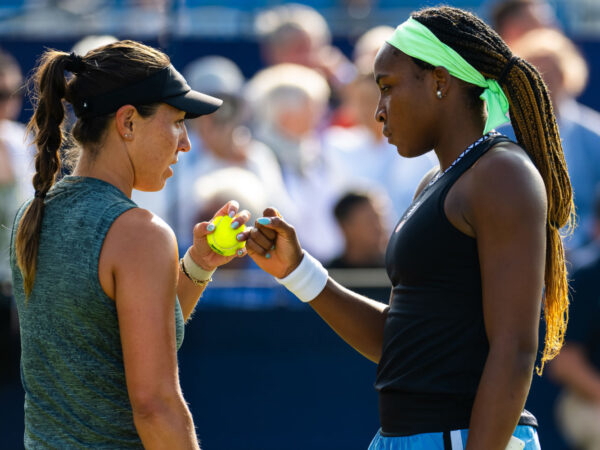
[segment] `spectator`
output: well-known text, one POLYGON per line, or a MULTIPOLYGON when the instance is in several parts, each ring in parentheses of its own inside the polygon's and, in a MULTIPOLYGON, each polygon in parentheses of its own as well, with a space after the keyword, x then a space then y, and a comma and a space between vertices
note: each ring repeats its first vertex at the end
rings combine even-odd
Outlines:
POLYGON ((10 53, 0 49, 0 381, 14 379, 18 373, 18 327, 12 292, 11 274, 9 260, 10 232, 17 209, 32 192, 31 179, 34 173, 33 164, 33 148, 28 142, 25 126, 16 120, 22 109, 23 83, 21 69, 18 63, 10 53))
POLYGON ((326 152, 319 129, 325 116, 330 91, 326 80, 315 70, 296 64, 279 64, 259 71, 248 83, 246 92, 252 109, 252 126, 257 138, 266 144, 273 152, 280 164, 283 176, 283 181, 291 200, 290 204, 277 205, 285 216, 296 220, 302 242, 319 260, 328 261, 342 249, 342 238, 333 216, 333 205, 340 193, 340 175, 326 152), (329 237, 323 241, 322 236, 329 237))
MULTIPOLYGON (((562 389, 555 403, 555 414, 559 429, 569 444, 580 450, 600 450, 600 297, 598 293, 598 280, 600 276, 600 239, 597 234, 594 242, 588 249, 588 261, 576 266, 571 278, 571 299, 569 313, 569 322, 564 346, 549 366, 549 376, 560 385, 562 389), (593 250, 595 256, 589 259, 593 250)), ((596 229, 600 228, 600 207, 594 217, 594 224, 596 229)), ((595 199, 597 209, 600 205, 600 191, 597 191, 595 199)))
POLYGON ((588 66, 582 55, 572 41, 557 29, 539 28, 528 32, 513 42, 513 52, 533 64, 540 72, 549 89, 553 106, 556 114, 566 160, 573 188, 577 219, 577 227, 572 235, 564 241, 569 251, 591 242, 593 233, 594 200, 596 187, 600 181, 600 114, 576 100, 586 86, 588 78, 588 66))
POLYGON ((493 6, 491 14, 491 25, 495 30, 503 39, 509 47, 524 34, 531 30, 539 28, 558 27, 558 23, 553 9, 547 0, 498 0, 493 6))
POLYGON ((268 66, 286 63, 298 64, 318 71, 326 78, 332 90, 332 94, 335 98, 339 89, 354 77, 354 66, 338 48, 332 45, 332 40, 329 27, 323 16, 315 9, 307 5, 295 3, 286 3, 263 11, 256 17, 255 28, 260 41, 260 48, 263 61, 268 66))
POLYGON ((334 215, 344 237, 344 250, 340 255, 328 262, 327 267, 332 269, 341 268, 384 268, 385 247, 389 236, 385 218, 386 214, 384 201, 375 193, 348 192, 341 197, 334 206, 334 215))
POLYGON ((382 44, 387 38, 393 34, 395 28, 385 25, 380 25, 372 28, 363 33, 357 40, 354 46, 353 53, 353 62, 358 73, 372 73, 375 58, 382 44))

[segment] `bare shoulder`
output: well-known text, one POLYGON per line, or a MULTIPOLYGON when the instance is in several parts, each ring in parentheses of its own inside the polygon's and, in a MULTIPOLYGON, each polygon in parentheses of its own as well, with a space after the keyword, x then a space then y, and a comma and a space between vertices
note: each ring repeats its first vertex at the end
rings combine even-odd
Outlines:
POLYGON ((474 211, 478 211, 495 218, 505 217, 509 220, 513 218, 529 219, 545 223, 547 200, 544 182, 534 163, 520 146, 509 142, 503 142, 490 149, 474 166, 469 175, 470 196, 474 211))
POLYGON ((125 277, 135 276, 140 283, 148 283, 147 277, 152 277, 159 282, 162 274, 169 274, 169 264, 173 267, 176 259, 177 251, 176 239, 172 230, 163 220, 149 211, 139 208, 134 208, 127 211, 117 218, 111 227, 105 239, 100 256, 99 267, 99 279, 106 294, 111 298, 116 299, 116 281, 125 277))
POLYGON ((546 198, 545 188, 543 180, 535 165, 526 152, 519 146, 511 142, 502 142, 493 147, 476 163, 472 172, 472 181, 478 189, 476 192, 481 191, 484 195, 488 192, 510 197, 516 196, 528 198, 533 201, 536 197, 546 198))
POLYGON ((538 170, 525 151, 518 145, 508 142, 503 142, 496 145, 483 155, 457 182, 449 193, 446 203, 446 211, 449 219, 457 228, 471 236, 478 236, 481 226, 512 227, 516 224, 539 227, 545 224, 547 204, 545 185, 538 170))
POLYGON ((159 217, 147 210, 140 208, 132 208, 121 215, 115 221, 109 232, 111 240, 125 251, 140 250, 157 250, 166 246, 168 248, 175 243, 175 235, 171 228, 159 217))

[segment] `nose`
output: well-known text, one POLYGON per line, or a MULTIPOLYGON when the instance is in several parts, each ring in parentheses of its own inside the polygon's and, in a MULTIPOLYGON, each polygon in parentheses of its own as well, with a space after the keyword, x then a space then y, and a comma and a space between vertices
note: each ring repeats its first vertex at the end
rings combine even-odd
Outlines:
POLYGON ((178 145, 178 151, 185 152, 186 152, 190 151, 191 147, 191 142, 190 142, 186 126, 184 122, 182 129, 183 130, 180 136, 180 137, 178 145))
POLYGON ((379 103, 375 111, 375 120, 378 122, 384 123, 386 115, 385 114, 385 110, 383 106, 379 103))

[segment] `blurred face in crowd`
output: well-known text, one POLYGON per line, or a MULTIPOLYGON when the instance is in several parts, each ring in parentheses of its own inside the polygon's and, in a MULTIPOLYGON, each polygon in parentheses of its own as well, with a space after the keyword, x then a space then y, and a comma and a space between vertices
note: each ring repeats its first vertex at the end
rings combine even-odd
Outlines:
POLYGON ((353 122, 363 125, 375 130, 379 135, 383 125, 375 120, 373 116, 377 106, 379 95, 378 89, 372 75, 359 76, 344 89, 343 106, 353 122))
POLYGON ((341 225, 347 240, 350 240, 355 247, 360 248, 367 254, 373 253, 378 254, 384 250, 385 246, 387 235, 382 214, 373 202, 367 201, 362 201, 354 206, 352 210, 341 225))
POLYGON ((22 80, 22 76, 17 68, 8 67, 5 71, 0 71, 0 120, 13 120, 17 118, 20 113, 22 105, 22 94, 20 91, 22 80))

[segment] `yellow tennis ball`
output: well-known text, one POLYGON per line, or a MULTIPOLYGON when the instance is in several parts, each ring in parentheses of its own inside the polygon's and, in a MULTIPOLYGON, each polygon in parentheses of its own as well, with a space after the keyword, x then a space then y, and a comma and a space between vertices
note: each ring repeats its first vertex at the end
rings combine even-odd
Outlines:
POLYGON ((245 246, 245 241, 241 242, 237 240, 236 236, 245 230, 245 225, 242 225, 235 229, 231 228, 232 218, 228 216, 218 216, 213 221, 215 228, 214 232, 207 235, 207 240, 212 250, 219 254, 226 256, 234 255, 237 251, 245 246))

